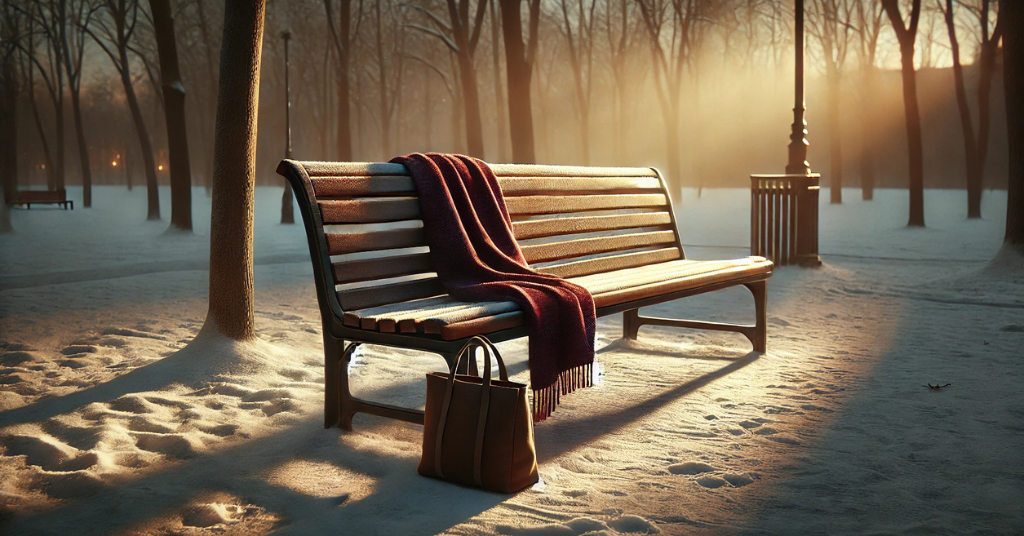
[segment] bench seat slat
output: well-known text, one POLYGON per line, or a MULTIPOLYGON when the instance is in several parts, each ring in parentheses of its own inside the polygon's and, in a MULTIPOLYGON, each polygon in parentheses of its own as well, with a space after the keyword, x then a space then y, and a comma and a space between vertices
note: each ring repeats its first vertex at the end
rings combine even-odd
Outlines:
MULTIPOLYGON (((600 308, 745 277, 766 275, 771 272, 772 264, 761 257, 750 257, 742 259, 709 261, 675 260, 568 279, 587 288, 595 298, 595 305, 600 308)), ((458 302, 447 295, 372 308, 346 314, 346 325, 360 325, 356 320, 364 320, 360 327, 389 332, 399 331, 439 334, 447 341, 474 334, 494 331, 501 326, 513 327, 525 321, 514 302, 492 302, 470 303, 458 302), (351 313, 353 321, 348 320, 351 313)))
POLYGON ((403 255, 339 262, 333 264, 334 275, 336 284, 350 283, 423 273, 433 272, 429 253, 420 253, 409 255, 403 255))
POLYGON ((611 209, 622 209, 652 207, 663 207, 667 205, 667 200, 664 194, 614 194, 610 195, 550 196, 530 196, 508 197, 504 199, 510 215, 518 215, 552 214, 611 209))
POLYGON ((418 198, 413 197, 397 197, 393 198, 368 198, 318 201, 323 224, 358 223, 375 223, 419 219, 420 215, 418 198))
POLYGON ((535 268, 540 272, 567 278, 583 276, 598 273, 679 259, 681 255, 680 249, 674 247, 646 251, 636 252, 571 262, 535 268))
POLYGON ((647 212, 643 213, 606 215, 598 216, 585 216, 536 220, 525 220, 513 222, 513 230, 515 237, 519 240, 559 235, 646 227, 663 226, 671 224, 671 215, 667 212, 647 212))
POLYGON ((648 246, 671 243, 675 243, 675 233, 671 231, 657 231, 653 232, 624 234, 571 240, 544 244, 524 246, 520 247, 528 263, 536 263, 576 257, 592 254, 627 249, 634 249, 648 246))
POLYGON ((425 231, 421 227, 350 233, 329 233, 325 235, 327 242, 329 255, 338 255, 350 253, 379 250, 407 248, 422 246, 426 245, 425 231))
MULTIPOLYGON (((601 286, 594 285, 595 306, 599 308, 697 288, 743 277, 760 276, 768 277, 772 270, 772 263, 761 257, 749 257, 744 259, 720 261, 694 261, 682 260, 672 262, 669 272, 664 266, 650 265, 617 272, 618 282, 605 281, 601 286), (653 273, 645 275, 648 270, 653 273), (665 280, 659 278, 668 276, 665 280)), ((525 324, 525 316, 520 310, 495 316, 483 316, 443 326, 439 331, 443 339, 452 340, 477 334, 515 327, 525 324)), ((587 278, 574 278, 570 280, 589 288, 587 278)))

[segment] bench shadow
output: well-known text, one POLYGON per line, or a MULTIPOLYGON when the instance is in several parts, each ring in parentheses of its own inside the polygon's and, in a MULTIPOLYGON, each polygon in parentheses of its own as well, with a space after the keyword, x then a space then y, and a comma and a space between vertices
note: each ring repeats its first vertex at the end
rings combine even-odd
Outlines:
MULTIPOLYGON (((544 424, 539 424, 535 434, 537 447, 538 463, 545 463, 568 452, 573 448, 593 441, 616 430, 641 419, 653 412, 716 380, 741 369, 751 364, 760 358, 762 354, 751 352, 740 358, 710 358, 714 359, 730 359, 729 364, 713 371, 701 375, 655 396, 625 407, 618 408, 613 412, 606 412, 572 420, 560 421, 550 427, 550 433, 546 433, 544 424)), ((677 350, 673 357, 680 357, 677 350)), ((702 357, 693 359, 706 359, 702 357)))

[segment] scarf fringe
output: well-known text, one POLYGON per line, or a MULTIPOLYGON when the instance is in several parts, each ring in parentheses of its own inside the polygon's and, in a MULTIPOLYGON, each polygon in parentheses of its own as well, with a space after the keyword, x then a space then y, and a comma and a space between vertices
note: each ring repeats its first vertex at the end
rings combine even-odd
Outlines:
POLYGON ((545 388, 533 390, 532 409, 534 422, 539 422, 545 420, 552 414, 560 401, 560 397, 573 392, 578 389, 592 386, 592 379, 593 363, 588 363, 560 373, 553 384, 545 388))

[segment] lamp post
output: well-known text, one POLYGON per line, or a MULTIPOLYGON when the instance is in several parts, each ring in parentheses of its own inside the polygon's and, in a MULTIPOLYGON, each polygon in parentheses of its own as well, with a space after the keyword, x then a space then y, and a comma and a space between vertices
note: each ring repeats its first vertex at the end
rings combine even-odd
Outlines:
MULTIPOLYGON (((285 74, 285 140, 286 144, 285 153, 285 159, 292 159, 292 151, 290 121, 290 97, 288 44, 291 37, 290 31, 286 30, 280 34, 284 42, 285 74)), ((281 224, 290 224, 294 223, 293 193, 289 182, 285 179, 285 186, 282 199, 281 224)))
POLYGON ((809 164, 806 160, 808 143, 806 139, 807 134, 805 117, 804 72, 804 0, 795 0, 795 47, 794 114, 794 120, 790 137, 791 141, 789 148, 789 159, 785 169, 786 174, 796 174, 807 175, 811 173, 809 164))
POLYGON ((796 264, 803 266, 821 266, 821 260, 818 254, 818 207, 820 175, 811 172, 807 157, 804 85, 804 0, 795 0, 795 30, 794 34, 795 66, 794 118, 790 138, 788 161, 783 175, 751 175, 751 254, 765 256, 779 265, 796 264))

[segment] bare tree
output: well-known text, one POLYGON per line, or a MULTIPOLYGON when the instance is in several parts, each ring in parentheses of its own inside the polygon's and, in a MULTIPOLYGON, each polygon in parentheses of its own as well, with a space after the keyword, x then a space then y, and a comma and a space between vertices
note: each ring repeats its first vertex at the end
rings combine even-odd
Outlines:
POLYGON ((923 150, 921 124, 916 85, 916 72, 914 64, 915 43, 921 12, 921 0, 913 0, 909 18, 909 23, 905 23, 897 0, 882 0, 882 4, 897 36, 900 48, 903 91, 909 159, 909 187, 910 193, 908 226, 924 226, 923 175, 923 150))
POLYGON ((604 13, 604 29, 607 45, 608 62, 611 70, 614 83, 614 109, 615 125, 613 129, 617 160, 622 163, 626 159, 627 132, 629 123, 630 97, 634 88, 639 85, 643 78, 643 74, 634 72, 638 63, 642 66, 647 64, 640 62, 630 62, 632 44, 638 34, 633 8, 634 4, 631 0, 605 0, 604 13))
POLYGON ((168 142, 171 189, 171 226, 180 230, 192 231, 191 202, 191 168, 188 149, 187 133, 185 121, 185 90, 180 76, 174 26, 169 0, 150 0, 154 29, 160 64, 161 82, 168 142))
MULTIPOLYGON (((44 160, 44 165, 47 175, 47 185, 51 189, 56 187, 55 169, 46 132, 39 111, 39 107, 36 96, 35 78, 36 60, 34 56, 36 48, 35 42, 36 32, 35 28, 36 22, 34 18, 26 15, 24 39, 11 41, 19 50, 19 65, 21 73, 21 79, 27 82, 27 91, 34 123, 40 139, 44 160)), ((52 85, 47 83, 48 90, 53 97, 52 85)), ((44 81, 48 80, 44 73, 44 81)))
POLYGON ((228 0, 225 8, 216 119, 215 152, 211 216, 211 237, 209 309, 206 322, 222 334, 238 341, 252 340, 255 336, 253 270, 253 224, 257 119, 260 71, 265 9, 265 0, 228 0))
POLYGON ((352 64, 351 60, 362 12, 362 1, 360 0, 357 11, 355 28, 352 27, 352 0, 339 0, 336 15, 333 0, 324 0, 327 20, 335 49, 337 93, 337 113, 336 134, 337 158, 343 161, 351 161, 353 156, 351 114, 350 80, 352 64))
POLYGON ((92 207, 92 179, 90 157, 83 124, 80 98, 82 67, 87 35, 83 29, 89 25, 96 8, 89 0, 71 0, 70 4, 66 30, 62 41, 63 51, 63 64, 71 97, 74 125, 79 156, 83 190, 83 207, 92 207))
POLYGON ((501 11, 502 29, 506 60, 506 72, 508 91, 509 122, 512 148, 512 161, 519 163, 532 163, 536 161, 531 86, 534 65, 537 54, 540 12, 540 0, 528 0, 529 11, 526 40, 523 39, 522 10, 523 0, 498 0, 501 11))
POLYGON ((443 42, 456 58, 458 67, 465 123, 467 151, 472 156, 484 158, 484 147, 476 68, 474 62, 475 51, 481 34, 484 18, 489 0, 477 0, 471 19, 471 0, 445 0, 449 18, 446 20, 421 4, 412 4, 413 8, 417 9, 427 16, 433 27, 411 24, 410 27, 434 36, 443 42))
POLYGON ((559 28, 566 40, 569 56, 569 63, 572 70, 575 95, 575 111, 577 115, 583 164, 590 165, 590 117, 593 82, 593 67, 597 0, 559 0, 561 19, 559 28))
POLYGON ((842 79, 849 44, 851 39, 852 20, 852 3, 847 0, 812 0, 808 15, 812 35, 816 37, 820 45, 825 69, 828 89, 827 112, 829 126, 830 202, 834 204, 842 203, 843 169, 841 110, 840 110, 842 79))
POLYGON ((139 6, 137 0, 102 0, 102 16, 93 25, 84 29, 107 55, 119 73, 140 145, 142 159, 147 181, 147 199, 148 211, 147 220, 160 220, 159 195, 157 185, 156 166, 149 134, 142 115, 131 74, 131 63, 128 55, 131 39, 136 29, 139 18, 139 6))
POLYGON ((680 118, 683 76, 688 62, 698 46, 700 34, 700 26, 709 22, 705 4, 696 0, 637 0, 652 55, 658 101, 661 107, 666 134, 666 156, 668 164, 668 175, 666 179, 672 200, 679 203, 682 169, 680 157, 680 118))
POLYGON ((993 30, 989 35, 990 13, 990 0, 981 0, 981 5, 975 12, 980 28, 977 97, 979 122, 977 134, 974 130, 961 61, 959 41, 956 32, 956 22, 953 0, 946 0, 945 6, 939 5, 943 12, 949 38, 953 62, 954 82, 965 150, 968 211, 968 218, 981 218, 981 201, 990 129, 990 98, 992 79, 995 72, 995 59, 1003 29, 998 20, 993 30))
MULTIPOLYGON (((860 105, 863 110, 869 110, 877 94, 877 72, 876 63, 878 42, 885 10, 875 0, 854 0, 856 19, 856 30, 854 34, 859 45, 855 48, 859 62, 861 81, 860 86, 860 105)), ((872 200, 875 180, 873 158, 875 149, 872 145, 876 128, 872 113, 859 113, 859 160, 860 178, 863 200, 872 200)))
POLYGON ((383 0, 375 0, 374 9, 375 35, 373 51, 373 58, 377 67, 375 75, 378 96, 381 148, 385 161, 394 156, 393 149, 392 123, 401 97, 402 79, 404 72, 404 31, 397 34, 386 29, 401 28, 404 24, 402 10, 390 2, 386 13, 382 9, 383 0), (385 16, 391 20, 385 21, 385 16))
POLYGON ((509 134, 508 119, 502 81, 501 68, 501 47, 500 36, 501 32, 499 20, 499 9, 497 5, 497 0, 490 0, 490 19, 492 54, 492 72, 494 81, 496 126, 498 151, 498 161, 503 162, 509 161, 508 147, 509 143, 509 134))
POLYGON ((20 37, 21 13, 14 9, 9 0, 3 0, 0 16, 0 178, 5 199, 12 197, 17 189, 18 150, 17 105, 19 87, 17 58, 19 50, 15 43, 20 37))
POLYGON ((1004 21, 1003 54, 1004 92, 1006 104, 1008 145, 1009 149, 1007 218, 1004 244, 1013 248, 1019 253, 1024 254, 1024 104, 1019 96, 1024 93, 1024 34, 1024 4, 1018 0, 1001 0, 999 6, 999 19, 1004 21))

